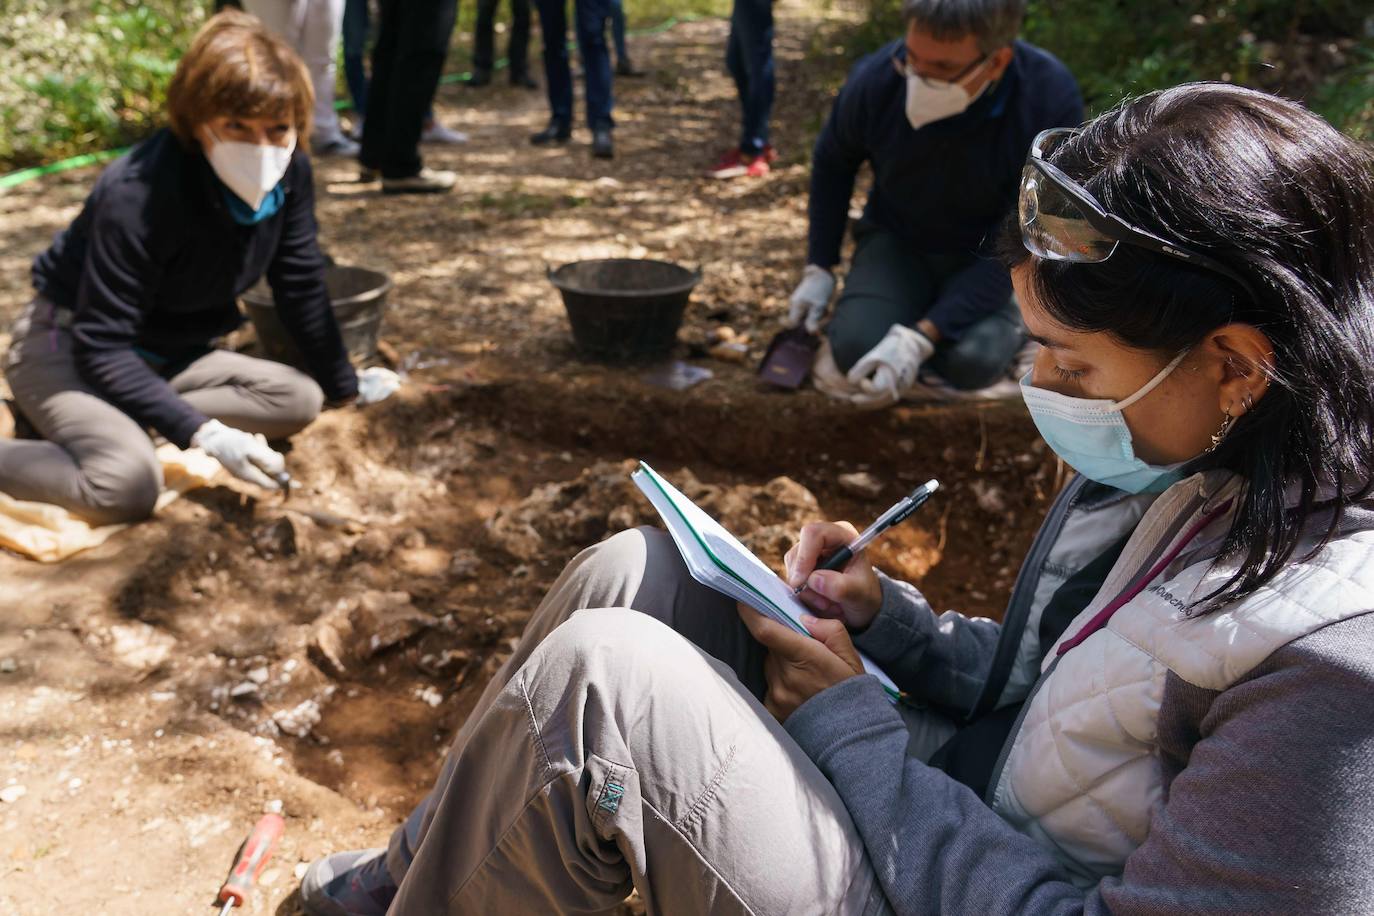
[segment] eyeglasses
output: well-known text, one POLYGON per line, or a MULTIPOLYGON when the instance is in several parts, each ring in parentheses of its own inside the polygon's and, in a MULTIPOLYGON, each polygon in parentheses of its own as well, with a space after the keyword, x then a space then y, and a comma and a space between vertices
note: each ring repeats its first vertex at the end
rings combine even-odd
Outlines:
POLYGON ((905 79, 916 77, 926 81, 935 80, 939 82, 959 83, 988 61, 991 55, 985 54, 969 64, 955 75, 948 78, 926 76, 916 72, 902 55, 902 50, 894 52, 890 60, 899 74, 905 79))
POLYGON ((1099 263, 1108 259, 1123 241, 1217 273, 1233 281, 1251 298, 1255 298, 1253 287, 1236 272, 1208 256, 1140 229, 1109 213, 1087 190, 1044 158, 1058 144, 1077 132, 1078 128, 1054 128, 1040 132, 1033 141, 1022 174, 1018 202, 1018 209, 1023 245, 1033 254, 1044 259, 1077 263, 1099 263))

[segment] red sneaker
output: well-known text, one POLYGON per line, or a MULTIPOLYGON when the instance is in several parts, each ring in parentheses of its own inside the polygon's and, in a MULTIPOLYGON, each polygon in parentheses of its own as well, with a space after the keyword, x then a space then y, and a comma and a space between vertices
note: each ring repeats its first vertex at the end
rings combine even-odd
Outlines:
POLYGON ((743 153, 737 148, 733 148, 721 154, 716 164, 705 172, 706 177, 718 179, 727 179, 739 177, 764 177, 771 171, 769 164, 777 159, 777 152, 769 144, 758 156, 750 156, 743 153))

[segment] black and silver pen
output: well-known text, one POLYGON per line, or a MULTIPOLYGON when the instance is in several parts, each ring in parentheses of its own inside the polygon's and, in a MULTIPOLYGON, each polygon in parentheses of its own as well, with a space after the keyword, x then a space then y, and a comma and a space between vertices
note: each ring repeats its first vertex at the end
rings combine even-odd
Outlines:
MULTIPOLYGON (((900 500, 881 515, 851 543, 840 548, 816 566, 814 570, 839 571, 857 554, 864 549, 883 532, 907 519, 939 488, 938 480, 931 479, 900 500)), ((794 595, 799 594, 807 587, 805 582, 794 590, 794 595)))

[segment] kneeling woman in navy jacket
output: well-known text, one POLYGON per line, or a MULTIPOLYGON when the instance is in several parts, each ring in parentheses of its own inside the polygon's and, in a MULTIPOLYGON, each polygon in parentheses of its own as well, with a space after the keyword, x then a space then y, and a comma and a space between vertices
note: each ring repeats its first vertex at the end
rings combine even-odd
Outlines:
POLYGON ((317 244, 311 165, 297 138, 307 137, 313 96, 307 73, 295 53, 252 17, 231 10, 209 20, 180 62, 168 91, 170 125, 106 168, 76 219, 32 265, 36 295, 15 326, 5 371, 18 408, 43 441, 0 441, 0 490, 17 498, 57 504, 96 523, 138 520, 151 513, 163 482, 148 428, 180 447, 199 446, 239 478, 270 488, 285 467, 265 439, 292 435, 314 420, 323 404, 378 401, 394 391, 398 379, 386 369, 353 370, 326 294, 323 257, 317 244), (243 321, 235 300, 266 273, 279 314, 303 355, 309 373, 211 346, 243 321))

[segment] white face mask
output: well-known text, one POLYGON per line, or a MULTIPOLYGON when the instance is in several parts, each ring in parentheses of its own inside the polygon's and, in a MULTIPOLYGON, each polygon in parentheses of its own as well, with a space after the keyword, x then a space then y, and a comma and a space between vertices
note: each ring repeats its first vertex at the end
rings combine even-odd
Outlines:
POLYGON ((266 196, 281 180, 289 165, 296 141, 295 132, 291 133, 287 146, 263 145, 234 141, 223 141, 206 129, 214 141, 207 154, 211 167, 222 182, 256 212, 266 196))
MULTIPOLYGON (((962 113, 979 97, 985 92, 991 81, 985 83, 976 94, 971 95, 961 83, 929 79, 913 73, 907 76, 906 103, 905 110, 906 116, 913 129, 919 129, 927 124, 962 113)), ((981 70, 981 65, 974 72, 981 70)))

